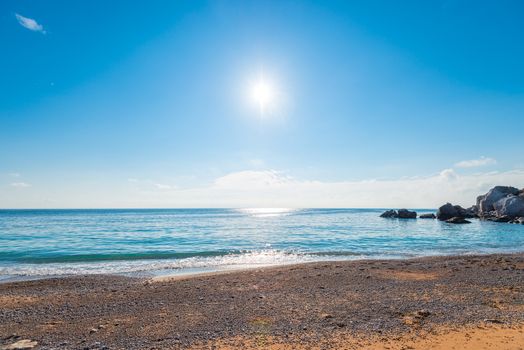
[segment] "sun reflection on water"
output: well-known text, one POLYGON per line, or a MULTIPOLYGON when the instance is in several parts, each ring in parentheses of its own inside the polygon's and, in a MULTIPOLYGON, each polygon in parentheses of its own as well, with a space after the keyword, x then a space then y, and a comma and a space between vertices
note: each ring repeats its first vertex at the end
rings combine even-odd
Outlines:
POLYGON ((246 214, 253 217, 277 217, 287 215, 297 210, 298 209, 290 208, 245 208, 241 209, 238 209, 239 212, 246 214))

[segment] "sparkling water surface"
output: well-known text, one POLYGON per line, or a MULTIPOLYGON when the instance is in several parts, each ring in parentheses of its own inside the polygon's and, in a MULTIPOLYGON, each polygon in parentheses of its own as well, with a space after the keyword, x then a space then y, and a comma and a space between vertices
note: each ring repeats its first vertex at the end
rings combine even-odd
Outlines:
MULTIPOLYGON (((152 275, 233 269, 316 261, 376 258, 401 258, 436 255, 511 252, 524 251, 524 225, 503 224, 473 220, 469 225, 454 225, 430 219, 405 220, 379 218, 382 209, 294 209, 273 208, 269 209, 151 209, 129 210, 0 210, 0 281, 47 276, 102 273, 152 275)), ((418 209, 419 214, 432 211, 418 209)))

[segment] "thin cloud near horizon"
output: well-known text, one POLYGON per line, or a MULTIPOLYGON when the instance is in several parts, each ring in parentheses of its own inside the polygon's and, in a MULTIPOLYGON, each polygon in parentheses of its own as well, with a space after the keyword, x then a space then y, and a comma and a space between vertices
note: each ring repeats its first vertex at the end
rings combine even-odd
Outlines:
MULTIPOLYGON (((379 179, 368 179, 353 181, 325 181, 301 179, 292 176, 286 172, 269 169, 267 170, 245 170, 233 172, 217 177, 206 185, 184 187, 160 184, 147 180, 134 182, 110 192, 116 186, 73 189, 54 188, 52 197, 40 188, 22 192, 13 189, 2 194, 5 199, 4 205, 14 208, 30 207, 35 208, 50 208, 50 203, 61 203, 59 208, 212 208, 271 207, 311 208, 435 208, 447 202, 468 206, 475 204, 476 197, 497 185, 508 185, 524 188, 524 168, 500 172, 495 171, 472 174, 464 174, 453 169, 445 169, 433 175, 410 178, 403 178, 387 180, 379 179)), ((27 187, 19 183, 16 187, 20 188, 27 187)))
POLYGON ((46 32, 44 29, 43 25, 39 24, 36 20, 28 17, 23 16, 15 12, 15 16, 19 24, 23 27, 29 30, 42 33, 45 34, 46 32))
POLYGON ((496 159, 482 156, 478 159, 464 160, 456 163, 455 166, 461 168, 468 168, 479 167, 498 164, 497 163, 496 159))
POLYGON ((25 182, 14 182, 10 184, 11 187, 24 188, 31 187, 31 184, 29 184, 25 182))

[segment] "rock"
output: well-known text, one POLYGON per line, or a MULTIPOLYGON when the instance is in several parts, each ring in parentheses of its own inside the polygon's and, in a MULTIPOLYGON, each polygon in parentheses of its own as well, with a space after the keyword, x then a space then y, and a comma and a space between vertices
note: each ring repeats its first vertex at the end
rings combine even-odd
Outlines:
POLYGON ((514 195, 509 195, 499 200, 493 204, 497 217, 508 216, 513 218, 518 217, 524 216, 524 198, 514 195))
POLYGON ((486 220, 496 222, 506 223, 512 221, 512 219, 511 217, 506 215, 502 216, 490 215, 492 216, 487 217, 486 220))
POLYGON ((419 217, 419 218, 424 219, 435 219, 436 217, 437 216, 433 213, 427 213, 425 214, 421 214, 419 217))
POLYGON ((474 205, 470 207, 466 209, 465 208, 465 213, 464 217, 467 218, 474 218, 478 217, 478 209, 477 205, 474 205))
POLYGON ((443 221, 456 217, 460 216, 458 211, 457 208, 450 203, 446 203, 446 204, 438 208, 437 213, 437 215, 436 215, 438 219, 443 221))
POLYGON ((431 315, 431 314, 432 313, 427 310, 420 310, 415 313, 416 317, 425 318, 431 315))
POLYGON ((498 319, 484 319, 484 322, 488 323, 501 324, 504 322, 498 319))
POLYGON ((32 349, 37 346, 38 342, 27 339, 24 339, 8 345, 6 345, 1 347, 2 350, 15 350, 32 349))
POLYGON ((406 209, 399 209, 398 212, 398 218, 407 219, 414 219, 417 217, 417 213, 414 211, 410 211, 406 209))
POLYGON ((471 223, 471 222, 462 217, 454 217, 447 220, 446 221, 447 223, 456 224, 467 224, 471 223))
POLYGON ((398 218, 398 213, 394 210, 388 210, 386 211, 380 215, 380 217, 385 218, 398 218))
POLYGON ((520 191, 516 188, 508 186, 496 186, 488 191, 485 195, 477 196, 477 204, 478 210, 480 215, 487 213, 494 210, 494 203, 505 197, 509 195, 518 195, 520 191))
POLYGON ((417 213, 413 211, 410 211, 406 209, 402 209, 398 210, 398 212, 395 210, 388 210, 381 214, 380 217, 385 218, 395 218, 410 219, 415 218, 417 217, 417 213))
POLYGON ((457 215, 455 216, 464 217, 466 216, 466 209, 459 205, 454 205, 453 207, 455 208, 457 215))
MULTIPOLYGON (((438 209, 436 217, 440 220, 452 223, 468 223, 458 219, 461 218, 478 218, 495 222, 501 222, 522 223, 516 218, 524 217, 524 189, 520 190, 514 187, 508 186, 496 186, 491 189, 485 194, 477 197, 477 204, 466 209, 458 205, 454 205, 447 203, 438 209)), ((423 218, 431 218, 429 215, 423 218)))

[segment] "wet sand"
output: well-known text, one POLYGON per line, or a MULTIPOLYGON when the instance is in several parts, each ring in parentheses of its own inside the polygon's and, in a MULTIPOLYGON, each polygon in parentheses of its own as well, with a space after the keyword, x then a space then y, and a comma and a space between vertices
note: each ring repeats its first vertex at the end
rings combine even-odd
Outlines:
POLYGON ((179 278, 149 280, 110 276, 84 276, 0 284, 0 348, 25 340, 37 342, 35 349, 328 349, 451 349, 524 349, 524 254, 502 255, 427 258, 408 260, 379 260, 317 263, 179 278))

